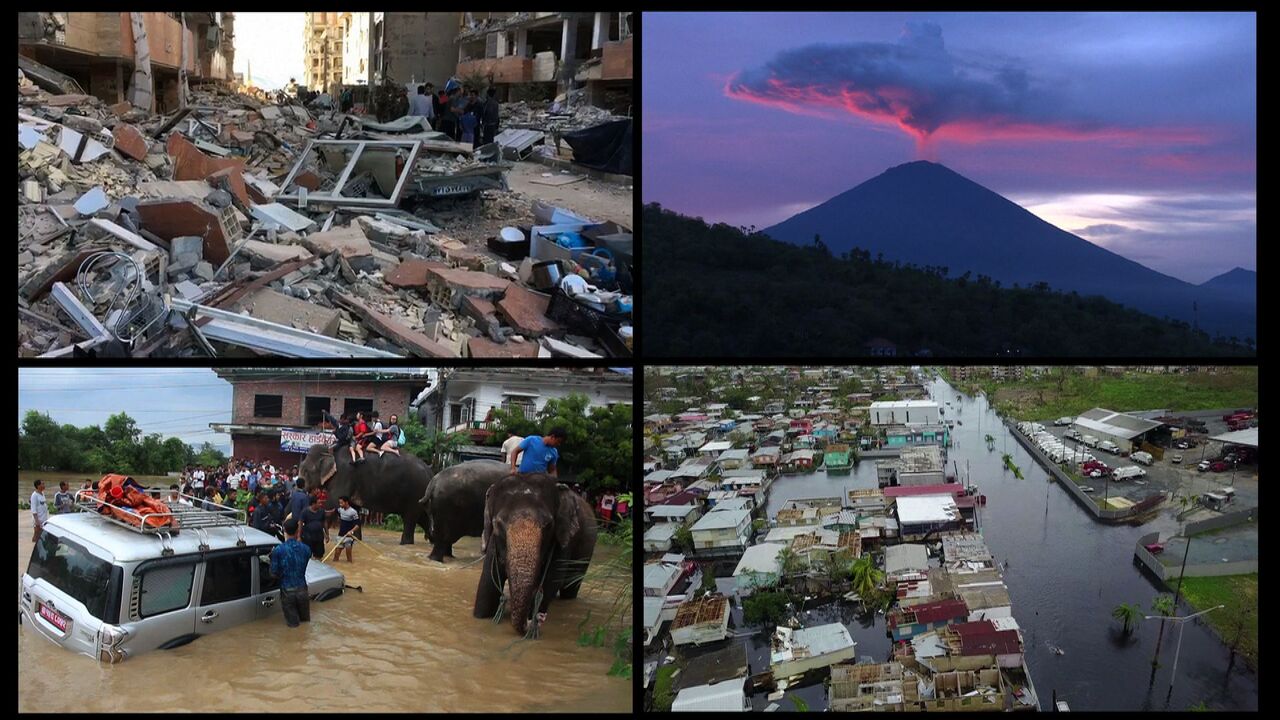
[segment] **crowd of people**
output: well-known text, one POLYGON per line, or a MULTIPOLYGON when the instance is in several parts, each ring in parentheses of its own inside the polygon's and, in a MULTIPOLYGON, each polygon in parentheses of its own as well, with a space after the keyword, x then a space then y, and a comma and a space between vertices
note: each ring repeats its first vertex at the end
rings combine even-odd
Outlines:
POLYGON ((495 141, 500 121, 500 111, 495 88, 487 88, 482 98, 479 89, 469 84, 461 84, 455 79, 450 79, 438 93, 433 83, 425 83, 416 87, 416 93, 406 89, 408 101, 408 116, 426 117, 434 129, 447 135, 455 141, 472 144, 472 148, 495 141))

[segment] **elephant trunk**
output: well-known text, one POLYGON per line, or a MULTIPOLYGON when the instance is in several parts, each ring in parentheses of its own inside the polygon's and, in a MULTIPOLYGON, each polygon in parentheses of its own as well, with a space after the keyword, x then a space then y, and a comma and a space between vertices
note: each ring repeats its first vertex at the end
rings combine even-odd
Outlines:
POLYGON ((523 518, 512 523, 506 531, 507 561, 507 570, 510 586, 510 615, 514 629, 522 635, 526 632, 536 592, 541 580, 541 551, 544 529, 532 518, 523 518))

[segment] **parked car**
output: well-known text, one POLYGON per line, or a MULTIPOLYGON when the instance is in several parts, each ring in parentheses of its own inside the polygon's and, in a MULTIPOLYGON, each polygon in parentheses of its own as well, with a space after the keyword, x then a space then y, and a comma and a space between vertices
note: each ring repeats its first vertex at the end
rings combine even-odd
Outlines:
POLYGON ((1184 457, 1180 454, 1175 454, 1170 457, 1170 462, 1174 464, 1180 464, 1184 457))
MULTIPOLYGON (((278 614, 279 580, 271 575, 269 554, 280 542, 276 537, 241 524, 232 507, 217 512, 175 508, 183 528, 171 534, 140 530, 119 520, 87 511, 51 516, 32 552, 19 586, 20 625, 67 649, 111 664, 150 650, 179 647, 203 635, 278 614)), ((307 591, 313 600, 324 601, 344 593, 345 576, 327 564, 311 561, 306 568, 307 591)))
POLYGON ((1181 440, 1176 443, 1175 446, 1178 449, 1189 449, 1194 446, 1189 442, 1185 440, 1181 440))
POLYGON ((1149 466, 1153 463, 1154 459, 1151 454, 1142 451, 1134 452, 1128 457, 1135 462, 1149 466))
POLYGON ((1223 461, 1216 461, 1210 466, 1210 470, 1216 473, 1225 471, 1231 468, 1231 464, 1223 461))
POLYGON ((1197 471, 1204 472, 1208 470, 1212 464, 1212 462, 1208 460, 1204 460, 1197 464, 1197 471))

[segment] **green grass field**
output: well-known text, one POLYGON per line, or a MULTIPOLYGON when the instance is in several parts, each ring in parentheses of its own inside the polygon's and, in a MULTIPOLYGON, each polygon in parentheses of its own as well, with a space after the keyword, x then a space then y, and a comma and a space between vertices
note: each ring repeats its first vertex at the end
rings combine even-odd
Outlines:
MULTIPOLYGON (((82 473, 47 471, 19 471, 18 480, 18 501, 23 502, 28 500, 34 489, 33 484, 36 479, 43 479, 45 483, 45 496, 51 502, 54 494, 58 491, 58 483, 65 480, 73 491, 79 488, 85 479, 94 480, 100 479, 101 475, 93 473, 82 473)), ((165 476, 138 475, 133 477, 145 486, 158 485, 162 484, 165 489, 175 481, 165 476)))
MULTIPOLYGON (((1251 666, 1256 666, 1258 646, 1258 573, 1211 577, 1185 577, 1182 582, 1182 594, 1189 604, 1199 610, 1222 604, 1225 608, 1208 613, 1204 617, 1229 646, 1234 641, 1237 632, 1241 632, 1238 650, 1241 655, 1245 656, 1251 666)), ((1173 588, 1176 584, 1176 578, 1169 587, 1173 588)))
POLYGON ((1118 377, 1110 376, 1088 377, 1073 374, 1067 377, 1060 392, 1053 376, 1038 379, 1009 382, 996 382, 988 378, 976 380, 976 385, 982 388, 995 407, 1020 420, 1048 421, 1066 415, 1073 416, 1097 406, 1118 411, 1130 411, 1169 408, 1175 412, 1221 408, 1256 407, 1258 396, 1258 369, 1254 367, 1238 367, 1221 370, 1216 374, 1199 373, 1180 375, 1133 373, 1118 377))

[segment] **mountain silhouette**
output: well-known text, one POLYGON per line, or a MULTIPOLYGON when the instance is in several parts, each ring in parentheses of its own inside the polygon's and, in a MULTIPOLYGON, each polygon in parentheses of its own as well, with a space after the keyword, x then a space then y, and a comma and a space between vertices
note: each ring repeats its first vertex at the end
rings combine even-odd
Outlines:
POLYGON ((948 276, 986 275, 1008 287, 1016 284, 1024 287, 1044 282, 1054 289, 1086 295, 1099 295, 1157 317, 1166 316, 1194 324, 1212 333, 1243 338, 1256 336, 1256 302, 1237 290, 1245 283, 1235 270, 1199 286, 1160 273, 1050 224, 998 194, 937 163, 917 161, 895 167, 819 205, 764 230, 772 238, 800 245, 812 245, 817 234, 834 255, 858 248, 890 261, 948 268, 948 276))

